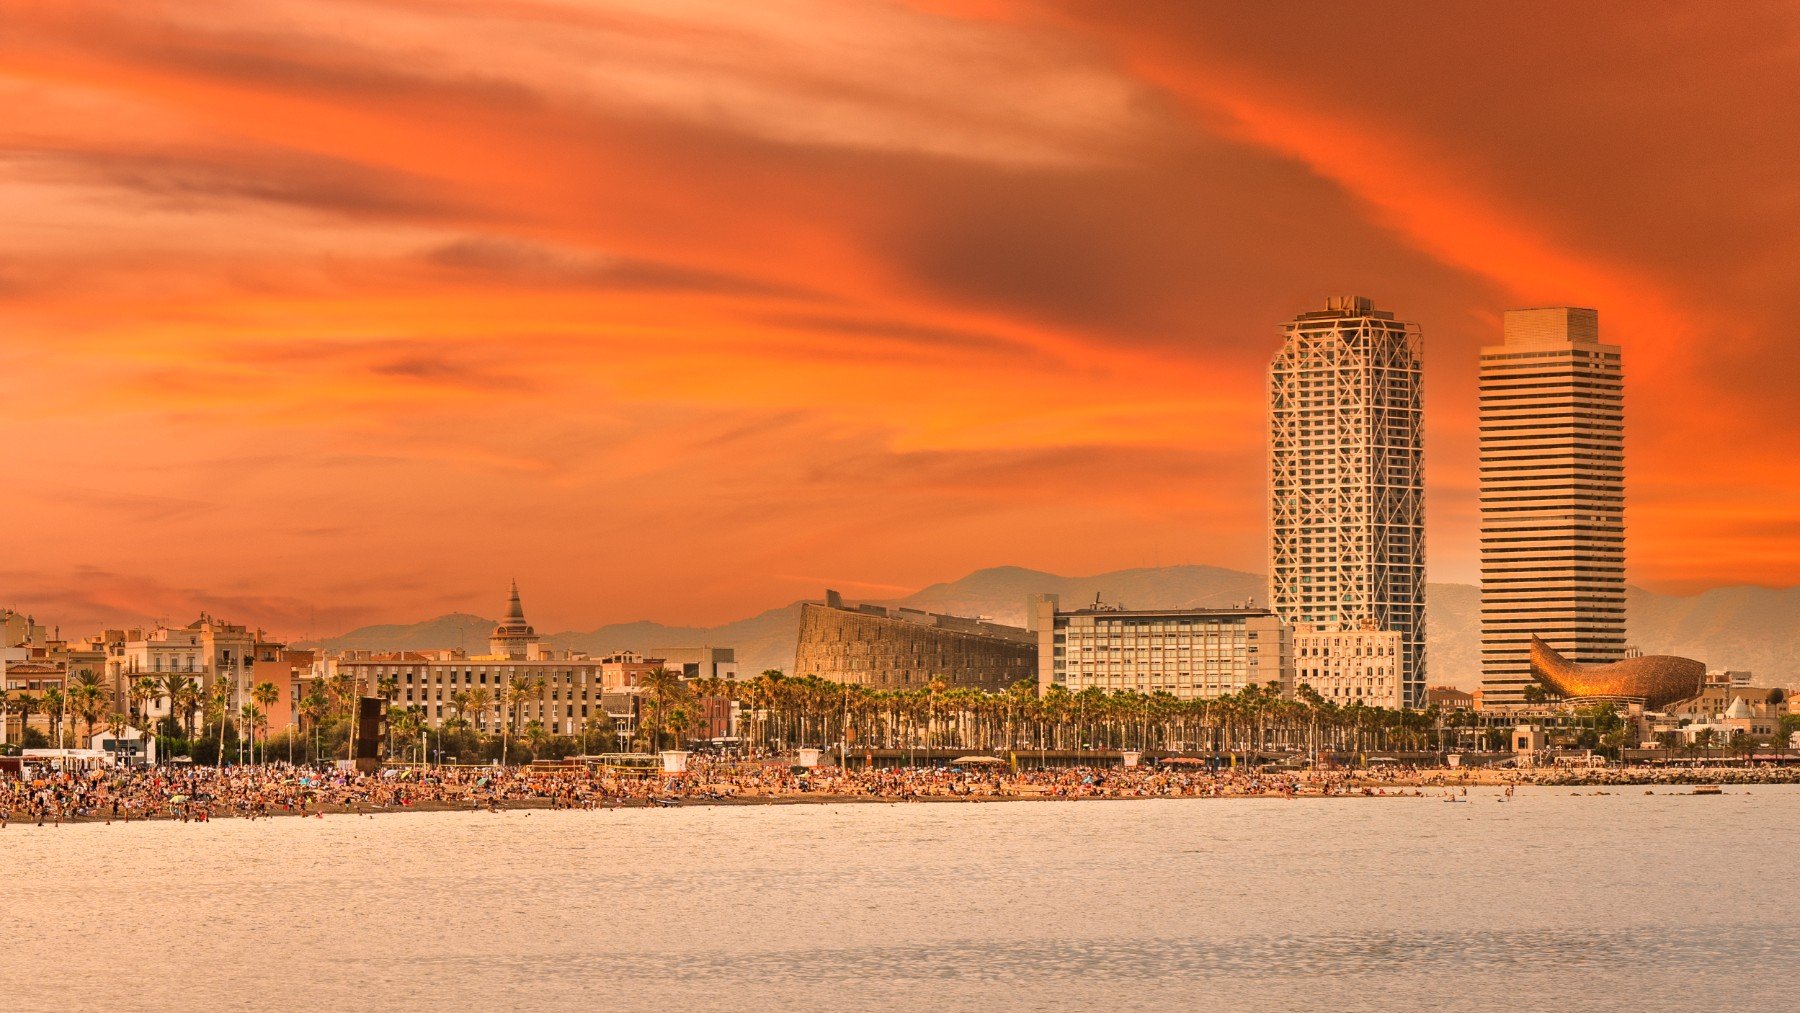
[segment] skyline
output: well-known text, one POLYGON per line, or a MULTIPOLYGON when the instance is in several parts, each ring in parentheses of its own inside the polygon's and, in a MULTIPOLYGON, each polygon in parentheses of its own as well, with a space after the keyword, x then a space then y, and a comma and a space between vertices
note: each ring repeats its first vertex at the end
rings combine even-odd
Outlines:
POLYGON ((547 629, 632 619, 715 624, 838 586, 858 597, 889 598, 990 565, 1085 573, 1187 561, 1260 572, 1266 552, 1264 370, 1283 321, 1338 294, 1365 294, 1423 330, 1429 580, 1475 580, 1476 350, 1499 342, 1503 310, 1561 303, 1593 307, 1628 359, 1629 581, 1663 592, 1800 581, 1782 378, 1795 366, 1780 312, 1797 242, 1781 112, 1797 89, 1778 55, 1796 34, 1781 8, 1519 7, 1473 14, 1415 6, 1299 12, 1147 5, 1098 13, 1003 4, 464 4, 428 17, 411 3, 143 4, 103 12, 27 4, 0 34, 9 117, 0 122, 0 207, 16 226, 0 239, 0 332, 11 379, 8 601, 46 620, 214 613, 294 635, 494 606, 492 588, 517 575, 547 629))

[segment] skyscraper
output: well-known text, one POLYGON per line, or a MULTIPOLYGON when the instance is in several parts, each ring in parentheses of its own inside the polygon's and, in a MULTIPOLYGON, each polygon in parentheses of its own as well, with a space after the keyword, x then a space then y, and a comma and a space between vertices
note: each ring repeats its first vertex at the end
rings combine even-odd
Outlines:
POLYGON ((1270 460, 1271 464, 1270 605, 1285 622, 1305 628, 1352 628, 1366 624, 1400 633, 1402 696, 1408 706, 1422 706, 1425 688, 1424 559, 1421 376, 1418 327, 1376 310, 1366 297, 1330 299, 1327 310, 1302 314, 1283 326, 1284 343, 1271 368, 1270 460))
POLYGON ((1622 370, 1619 347, 1600 343, 1596 310, 1560 307, 1507 311, 1503 344, 1482 349, 1480 363, 1480 456, 1482 632, 1484 705, 1520 703, 1533 680, 1529 671, 1529 640, 1534 634, 1573 663, 1602 665, 1625 657, 1622 370))

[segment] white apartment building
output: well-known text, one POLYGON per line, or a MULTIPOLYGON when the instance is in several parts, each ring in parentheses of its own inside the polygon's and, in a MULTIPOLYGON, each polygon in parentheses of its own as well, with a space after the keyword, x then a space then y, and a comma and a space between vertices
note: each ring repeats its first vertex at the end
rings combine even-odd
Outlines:
POLYGON ((1290 630, 1268 609, 1133 610, 1103 606, 1061 612, 1057 595, 1036 595, 1028 601, 1028 627, 1039 639, 1039 694, 1058 684, 1073 693, 1092 687, 1107 691, 1166 692, 1183 699, 1215 697, 1273 683, 1284 696, 1291 692, 1295 683, 1290 630))
POLYGON ((1559 307, 1514 310, 1505 313, 1503 344, 1482 348, 1480 363, 1480 455, 1483 706, 1522 704, 1531 679, 1528 642, 1535 634, 1574 664, 1603 665, 1626 657, 1622 369, 1619 347, 1600 343, 1596 310, 1559 307))
POLYGON ((1367 624, 1399 634, 1401 693, 1407 707, 1423 706, 1426 677, 1421 370, 1418 328, 1374 309, 1368 298, 1333 298, 1324 311, 1304 313, 1283 325, 1284 342, 1270 370, 1270 592, 1273 611, 1294 628, 1337 628, 1367 624))

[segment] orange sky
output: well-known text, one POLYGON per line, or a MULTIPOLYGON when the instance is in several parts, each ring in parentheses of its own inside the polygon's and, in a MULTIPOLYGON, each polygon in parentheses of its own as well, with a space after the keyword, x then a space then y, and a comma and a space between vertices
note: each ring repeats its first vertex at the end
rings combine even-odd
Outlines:
POLYGON ((540 629, 615 621, 722 622, 835 586, 854 596, 887 597, 985 565, 1016 564, 1073 574, 1184 561, 1263 569, 1263 374, 1282 320, 1338 294, 1363 294, 1421 324, 1426 342, 1431 578, 1474 579, 1474 356, 1509 305, 1596 305, 1605 337, 1626 347, 1631 578, 1661 591, 1800 580, 1800 472, 1788 465, 1798 358, 1784 306, 1800 262, 1800 20, 1787 5, 1084 3, 810 0, 202 0, 63 3, 22 0, 0 22, 0 352, 7 389, 4 600, 76 633, 93 623, 189 618, 200 607, 293 636, 462 609, 494 613, 515 574, 540 629))

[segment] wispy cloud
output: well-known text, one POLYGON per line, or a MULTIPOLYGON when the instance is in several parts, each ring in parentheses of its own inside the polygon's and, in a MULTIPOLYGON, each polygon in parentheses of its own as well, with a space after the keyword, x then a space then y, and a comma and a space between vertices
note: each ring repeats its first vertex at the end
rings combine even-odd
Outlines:
POLYGON ((1468 577, 1474 541, 1473 360, 1510 302, 1591 302, 1629 356, 1634 580, 1794 582, 1787 379, 1800 364, 1785 321, 1795 236, 1790 18, 1670 4, 1625 19, 1562 9, 1554 26, 1529 11, 1133 4, 479 0, 149 0, 118 5, 15 4, 0 37, 0 358, 9 378, 8 470, 40 493, 14 497, 18 586, 73 614, 189 609, 217 587, 226 606, 277 619, 310 602, 339 620, 485 606, 481 588, 522 571, 545 626, 587 628, 612 617, 723 620, 789 595, 794 574, 844 573, 893 593, 987 564, 1092 572, 1174 556, 1255 569, 1262 559, 1263 375, 1280 320, 1348 290, 1425 325, 1434 578, 1468 577), (1485 35, 1540 54, 1467 44, 1471 16, 1485 35))

